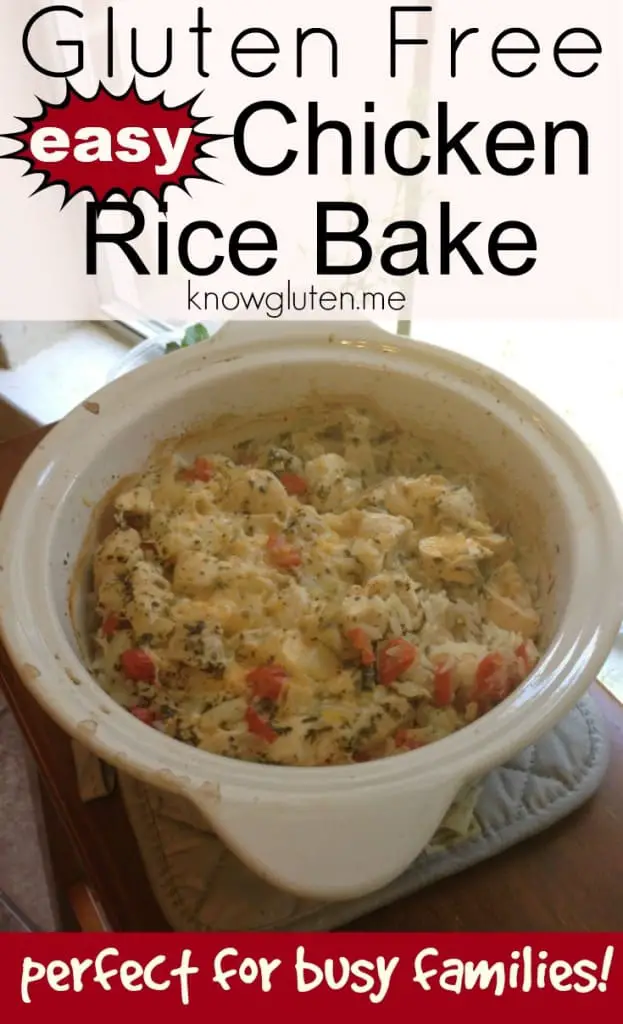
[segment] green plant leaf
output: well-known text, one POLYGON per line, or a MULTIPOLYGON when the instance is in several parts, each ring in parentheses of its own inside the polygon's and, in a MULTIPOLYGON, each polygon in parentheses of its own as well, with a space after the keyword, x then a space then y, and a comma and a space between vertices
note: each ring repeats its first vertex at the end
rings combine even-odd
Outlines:
POLYGON ((189 326, 186 330, 180 341, 171 341, 166 344, 165 349, 165 353, 171 353, 190 346, 202 341, 209 340, 210 336, 209 332, 203 324, 200 323, 189 326))
POLYGON ((203 324, 199 323, 191 326, 186 330, 181 343, 181 347, 188 347, 201 341, 209 339, 209 333, 203 324))

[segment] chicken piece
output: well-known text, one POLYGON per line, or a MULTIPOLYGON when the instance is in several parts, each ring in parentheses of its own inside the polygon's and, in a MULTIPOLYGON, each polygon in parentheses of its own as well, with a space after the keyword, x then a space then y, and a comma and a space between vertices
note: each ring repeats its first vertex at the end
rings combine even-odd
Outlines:
POLYGON ((290 504, 290 499, 284 487, 275 475, 268 470, 252 468, 239 472, 234 476, 224 501, 225 507, 232 511, 254 514, 266 514, 273 513, 280 516, 285 516, 290 504))
POLYGON ((123 515, 134 515, 141 516, 148 515, 153 509, 153 504, 151 491, 145 486, 137 486, 126 492, 119 495, 115 501, 115 511, 123 515))
POLYGON ((326 527, 322 517, 312 505, 302 505, 295 509, 289 523, 291 531, 294 537, 299 538, 304 541, 312 540, 316 538, 325 531, 326 527))
MULTIPOLYGON (((388 514, 365 511, 363 515, 359 531, 362 542, 373 548, 374 556, 369 563, 364 563, 373 572, 378 573, 382 571, 386 558, 399 548, 411 529, 411 522, 405 517, 393 516, 388 514)), ((355 550, 356 556, 360 557, 355 550)))
POLYGON ((285 691, 283 702, 284 713, 288 715, 300 715, 305 716, 310 714, 317 706, 318 700, 315 686, 310 682, 297 680, 295 683, 289 683, 285 691))
POLYGON ((193 506, 201 513, 202 509, 212 509, 219 504, 228 485, 230 473, 234 465, 228 458, 211 454, 203 455, 198 453, 193 457, 187 452, 184 457, 178 457, 166 468, 157 484, 152 487, 153 501, 157 508, 167 507, 171 508, 193 506))
POLYGON ((238 633, 248 627, 252 614, 252 607, 248 611, 240 602, 239 593, 218 590, 204 602, 206 616, 219 624, 224 633, 231 635, 238 633))
POLYGON ((423 610, 421 604, 417 585, 408 574, 400 572, 387 572, 378 575, 367 582, 364 589, 367 595, 371 597, 378 596, 390 602, 393 609, 405 609, 401 617, 404 621, 404 631, 413 631, 421 625, 423 618, 423 610))
POLYGON ((169 584, 158 567, 150 562, 141 562, 131 571, 130 582, 132 597, 127 606, 127 616, 136 635, 150 634, 157 637, 165 636, 172 631, 173 627, 170 616, 170 609, 173 597, 169 584))
POLYGON ((140 533, 133 529, 115 529, 102 543, 94 558, 94 583, 97 590, 107 580, 115 576, 119 576, 130 570, 142 557, 140 533))
POLYGON ((345 410, 345 427, 343 433, 345 459, 361 473, 375 473, 375 448, 371 445, 369 436, 371 424, 369 417, 354 410, 345 410))
POLYGON ((323 589, 328 593, 332 590, 332 584, 341 580, 352 581, 361 579, 361 565, 355 557, 352 548, 352 543, 327 530, 313 541, 308 542, 305 562, 307 568, 303 577, 304 585, 313 585, 314 580, 322 580, 323 589))
POLYGON ((515 563, 508 561, 498 568, 492 575, 485 590, 487 594, 486 615, 499 628, 520 634, 526 639, 535 639, 540 627, 540 617, 533 607, 530 592, 515 563))
POLYGON ((172 661, 195 668, 217 672, 225 671, 225 652, 218 624, 214 621, 201 619, 178 622, 175 626, 167 651, 167 657, 172 661))
POLYGON ((224 701, 202 714, 195 727, 200 738, 207 737, 217 729, 230 729, 237 724, 242 723, 247 705, 246 700, 240 696, 224 701))
POLYGON ((318 682, 329 680, 337 676, 341 668, 340 663, 336 655, 322 644, 304 640, 295 631, 284 633, 277 660, 285 669, 295 676, 305 676, 318 682))
POLYGON ((182 551, 177 560, 174 571, 173 584, 176 593, 192 596, 198 596, 205 595, 210 592, 219 576, 219 560, 201 551, 182 551))
POLYGON ((327 524, 342 536, 355 537, 361 537, 365 539, 377 539, 383 546, 385 550, 389 550, 411 527, 410 520, 405 517, 374 511, 357 509, 351 509, 341 514, 327 514, 326 519, 327 524))
POLYGON ((303 473, 303 465, 301 459, 287 450, 279 447, 273 447, 268 450, 263 461, 266 469, 270 471, 278 476, 285 473, 299 475, 303 473))
POLYGON ((385 554, 378 540, 373 539, 365 540, 361 538, 356 538, 351 546, 351 551, 353 556, 362 567, 370 574, 375 575, 383 571, 385 563, 385 554))
POLYGON ((486 608, 486 612, 489 619, 500 628, 520 634, 527 639, 531 639, 537 636, 540 626, 540 620, 538 615, 533 609, 523 608, 511 599, 503 597, 490 589, 486 608))
MULTIPOLYGON (((245 600, 257 595, 266 600, 275 592, 277 585, 271 577, 273 569, 264 563, 253 565, 246 559, 231 560, 219 563, 219 587, 227 587, 244 594, 245 600)), ((266 549, 265 539, 260 538, 263 553, 266 549)))
POLYGON ((359 532, 362 537, 376 537, 389 547, 400 539, 411 527, 410 519, 404 517, 371 511, 364 511, 362 515, 359 532))
POLYGON ((172 607, 171 612, 172 619, 177 623, 187 623, 202 620, 206 620, 210 617, 208 609, 208 603, 204 601, 197 601, 185 598, 180 600, 176 600, 172 607))
POLYGON ((424 538, 419 543, 418 548, 425 573, 434 579, 439 579, 445 582, 469 585, 476 583, 480 577, 478 562, 491 558, 491 552, 481 544, 463 534, 449 534, 424 538))
POLYGON ((361 492, 361 480, 348 475, 352 468, 346 460, 336 453, 326 453, 307 462, 305 469, 305 476, 309 483, 311 494, 320 509, 324 511, 330 511, 347 504, 357 499, 361 492))
POLYGON ((229 518, 213 514, 203 517, 184 512, 172 517, 164 516, 154 516, 151 521, 151 532, 155 537, 161 554, 164 559, 174 559, 183 551, 201 550, 209 555, 220 555, 227 552, 236 537, 238 531, 237 524, 229 518))
MULTIPOLYGON (((494 562, 499 564, 508 560, 512 555, 514 550, 514 546, 513 542, 510 538, 500 534, 488 532, 481 534, 480 530, 474 528, 476 524, 472 523, 470 529, 476 536, 479 543, 490 551, 494 562)), ((479 527, 484 524, 478 524, 479 527)))
POLYGON ((399 545, 401 540, 412 527, 408 519, 379 512, 352 509, 339 515, 326 515, 327 522, 340 536, 354 538, 351 549, 354 556, 371 574, 379 574, 383 569, 386 557, 399 545))
POLYGON ((424 613, 420 603, 416 584, 403 573, 382 573, 369 580, 364 587, 353 586, 342 602, 338 615, 339 622, 345 634, 354 629, 363 628, 372 641, 378 640, 390 630, 396 635, 415 632, 422 625, 424 613))
MULTIPOLYGON (((323 681, 321 686, 323 697, 333 699, 341 698, 352 703, 347 706, 356 708, 356 700, 358 688, 360 680, 360 674, 358 670, 344 670, 332 677, 323 681)), ((330 724, 336 724, 331 719, 333 707, 323 711, 323 718, 330 724)))
POLYGON ((115 576, 110 576, 103 581, 97 592, 97 601, 98 607, 101 613, 106 614, 113 613, 117 615, 123 612, 128 601, 128 596, 123 580, 115 576))
POLYGON ((339 621, 344 633, 359 628, 363 628, 372 640, 378 640, 385 634, 389 626, 390 609, 386 600, 379 596, 367 596, 362 587, 353 587, 348 595, 344 598, 339 614, 339 621))
POLYGON ((345 475, 348 469, 348 464, 344 458, 336 453, 325 453, 307 462, 305 469, 305 474, 309 483, 313 488, 324 487, 330 487, 345 475))
POLYGON ((515 563, 511 561, 507 561, 493 572, 489 580, 489 587, 496 590, 500 595, 517 601, 531 607, 531 599, 529 590, 515 563))
POLYGON ((310 596, 307 590, 292 580, 286 586, 267 598, 264 608, 266 615, 281 628, 300 628, 301 621, 310 611, 312 604, 310 596))
POLYGON ((284 528, 284 521, 277 516, 272 514, 245 515, 242 528, 239 536, 230 543, 226 558, 228 563, 237 560, 246 564, 264 561, 266 554, 267 539, 272 536, 282 536, 284 528))
POLYGON ((238 634, 235 653, 238 662, 250 662, 261 664, 274 660, 275 642, 275 630, 271 628, 256 628, 252 626, 238 634))
POLYGON ((436 503, 438 512, 441 517, 466 528, 472 520, 479 521, 479 510, 474 495, 465 487, 457 487, 443 492, 438 498, 436 503))
POLYGON ((292 628, 298 625, 308 600, 306 592, 301 588, 294 586, 281 592, 268 580, 252 576, 248 577, 257 585, 253 588, 245 584, 244 577, 232 577, 231 585, 225 585, 223 577, 219 577, 219 585, 212 593, 203 595, 203 600, 191 603, 203 609, 203 615, 219 623, 224 633, 229 636, 260 628, 268 619, 275 627, 292 628))
POLYGON ((448 482, 443 476, 425 475, 417 478, 399 477, 388 480, 372 491, 371 498, 372 504, 385 507, 389 513, 395 516, 404 516, 411 520, 424 518, 428 520, 434 514, 437 502, 443 494, 447 492, 450 486, 448 482))
POLYGON ((393 596, 399 596, 413 612, 418 612, 420 608, 420 603, 418 591, 419 585, 407 574, 401 571, 385 572, 372 577, 365 585, 364 590, 367 596, 379 596, 385 599, 389 599, 393 596))

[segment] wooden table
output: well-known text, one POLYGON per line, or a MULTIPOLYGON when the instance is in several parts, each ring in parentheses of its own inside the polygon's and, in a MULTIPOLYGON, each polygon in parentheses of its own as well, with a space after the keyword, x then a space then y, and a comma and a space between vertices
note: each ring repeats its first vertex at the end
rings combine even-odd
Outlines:
MULTIPOLYGON (((613 754, 607 776, 594 799, 559 825, 489 861, 356 922, 356 930, 399 931, 507 930, 596 931, 623 931, 623 707, 598 686, 595 693, 608 721, 613 754)), ((58 891, 64 928, 99 927, 89 903, 89 893, 96 894, 112 929, 122 931, 169 930, 149 888, 137 847, 118 794, 84 805, 78 796, 70 746, 66 737, 37 706, 18 679, 5 653, 0 649, 0 682, 38 764, 52 869, 58 891)), ((39 431, 0 445, 0 504, 20 466, 46 431, 39 431)))

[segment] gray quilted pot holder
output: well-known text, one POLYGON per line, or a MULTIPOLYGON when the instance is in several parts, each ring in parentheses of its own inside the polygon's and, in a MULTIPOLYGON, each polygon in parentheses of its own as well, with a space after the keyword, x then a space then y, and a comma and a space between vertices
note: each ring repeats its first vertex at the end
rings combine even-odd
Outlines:
POLYGON ((172 929, 181 931, 272 930, 328 930, 344 925, 369 912, 408 895, 444 877, 459 872, 549 827, 585 802, 596 790, 607 768, 608 744, 600 713, 590 697, 585 697, 557 728, 463 794, 450 811, 433 842, 400 878, 376 893, 346 902, 325 904, 301 899, 277 889, 250 872, 210 831, 191 803, 124 776, 119 777, 126 808, 137 839, 154 893, 172 929))

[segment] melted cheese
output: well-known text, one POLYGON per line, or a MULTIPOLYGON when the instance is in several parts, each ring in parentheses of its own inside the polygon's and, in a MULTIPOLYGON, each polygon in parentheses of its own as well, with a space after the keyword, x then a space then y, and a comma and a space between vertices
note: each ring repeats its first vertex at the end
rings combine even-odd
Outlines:
POLYGON ((494 529, 476 495, 464 481, 451 481, 421 460, 420 472, 413 473, 415 440, 348 408, 340 417, 326 415, 315 430, 278 437, 263 447, 251 440, 240 448, 243 458, 201 452, 195 463, 183 463, 176 454, 149 466, 115 502, 118 527, 102 542, 93 559, 95 603, 100 618, 93 666, 103 686, 126 707, 151 712, 155 728, 223 756, 297 765, 335 764, 390 755, 439 738, 466 725, 520 683, 539 656, 534 643, 541 624, 532 593, 514 561, 512 539, 494 529), (502 665, 495 678, 506 680, 500 691, 487 682, 484 658, 493 654, 502 665))

